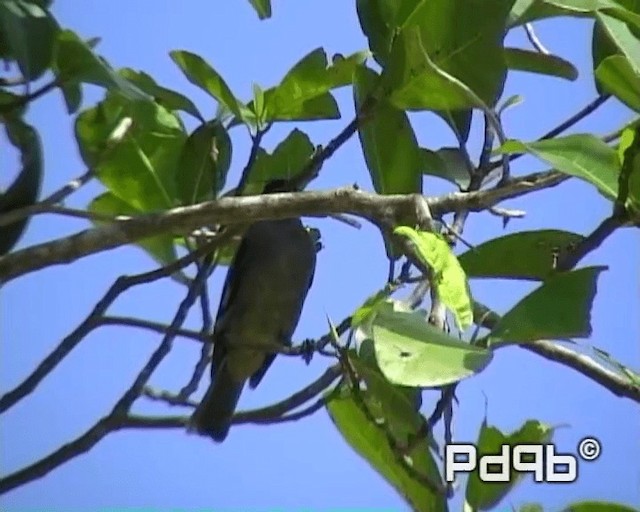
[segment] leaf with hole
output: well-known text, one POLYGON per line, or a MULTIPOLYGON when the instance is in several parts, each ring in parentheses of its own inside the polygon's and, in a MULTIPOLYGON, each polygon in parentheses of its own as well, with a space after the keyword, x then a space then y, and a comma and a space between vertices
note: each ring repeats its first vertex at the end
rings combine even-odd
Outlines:
POLYGON ((419 311, 409 312, 398 310, 391 301, 378 309, 372 324, 372 331, 378 365, 385 376, 392 383, 404 386, 419 387, 435 387, 453 383, 482 371, 492 360, 492 352, 483 348, 476 347, 450 336, 428 324, 425 313, 419 311))

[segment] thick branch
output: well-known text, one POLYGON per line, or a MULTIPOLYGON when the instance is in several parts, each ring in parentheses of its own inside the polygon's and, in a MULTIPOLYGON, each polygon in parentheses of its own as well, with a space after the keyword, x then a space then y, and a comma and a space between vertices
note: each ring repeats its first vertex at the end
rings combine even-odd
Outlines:
MULTIPOLYGON (((362 217, 378 224, 394 224, 404 222, 416 222, 425 205, 421 195, 379 195, 349 188, 330 191, 223 198, 218 200, 136 217, 89 229, 67 237, 27 248, 4 256, 0 260, 0 282, 5 282, 30 272, 56 264, 69 263, 86 256, 131 243, 155 235, 170 233, 178 235, 191 232, 202 225, 214 223, 224 224, 245 223, 257 220, 305 216, 324 216, 337 213, 348 213, 362 217)), ((435 217, 462 209, 481 211, 505 200, 559 184, 569 177, 555 171, 532 174, 513 181, 501 188, 468 193, 456 193, 434 198, 425 198, 435 217)))

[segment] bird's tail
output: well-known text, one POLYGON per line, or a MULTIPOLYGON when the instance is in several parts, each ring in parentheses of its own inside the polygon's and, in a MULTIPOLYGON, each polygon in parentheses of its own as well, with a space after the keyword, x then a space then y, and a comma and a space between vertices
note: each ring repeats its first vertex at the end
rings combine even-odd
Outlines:
POLYGON ((226 361, 223 361, 219 368, 217 368, 212 382, 200 404, 192 416, 190 422, 190 430, 195 430, 201 434, 210 436, 215 442, 222 442, 227 437, 233 415, 238 403, 245 381, 239 382, 233 379, 227 368, 226 361))

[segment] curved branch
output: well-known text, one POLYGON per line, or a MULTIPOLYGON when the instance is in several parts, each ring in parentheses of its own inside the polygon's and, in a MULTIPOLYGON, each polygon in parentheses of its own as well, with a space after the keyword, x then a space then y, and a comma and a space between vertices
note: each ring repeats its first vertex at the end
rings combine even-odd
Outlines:
POLYGON ((417 194, 399 195, 379 195, 349 188, 344 188, 330 191, 277 194, 262 196, 228 197, 191 206, 175 208, 164 212, 143 215, 86 230, 73 235, 11 253, 0 258, 0 282, 7 282, 17 277, 52 265, 69 263, 86 256, 132 243, 151 236, 169 233, 178 235, 190 232, 199 227, 210 223, 231 224, 244 223, 261 220, 305 216, 324 216, 337 213, 349 213, 366 219, 376 224, 393 224, 421 221, 420 216, 426 204, 436 216, 462 209, 480 211, 495 205, 502 201, 556 185, 570 177, 555 171, 532 174, 512 181, 500 188, 467 193, 455 193, 439 197, 426 198, 417 194))

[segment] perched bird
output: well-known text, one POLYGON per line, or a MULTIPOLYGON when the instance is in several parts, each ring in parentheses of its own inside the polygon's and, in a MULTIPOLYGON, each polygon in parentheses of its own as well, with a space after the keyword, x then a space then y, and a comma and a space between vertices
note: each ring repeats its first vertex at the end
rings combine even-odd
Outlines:
MULTIPOLYGON (((303 305, 314 276, 316 261, 315 243, 298 218, 254 222, 245 232, 227 274, 213 332, 214 345, 211 370, 211 384, 191 419, 190 428, 219 442, 226 438, 232 417, 247 379, 252 390, 258 385, 275 358, 276 354, 260 348, 260 346, 288 345, 299 320, 303 305)), ((290 192, 290 182, 275 179, 265 186, 263 193, 290 192)))

